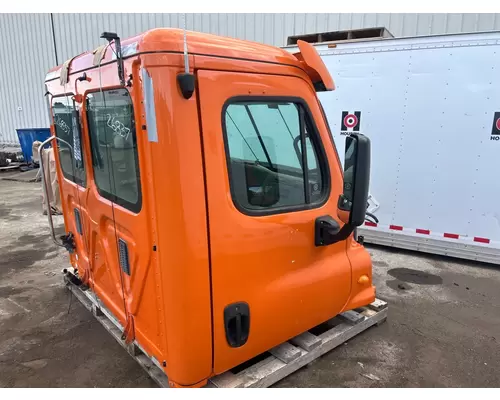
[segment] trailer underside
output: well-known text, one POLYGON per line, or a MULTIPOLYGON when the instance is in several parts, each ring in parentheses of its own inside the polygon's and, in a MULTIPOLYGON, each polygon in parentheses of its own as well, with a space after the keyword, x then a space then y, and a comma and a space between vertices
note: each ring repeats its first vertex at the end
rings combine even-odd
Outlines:
POLYGON ((495 264, 500 264, 500 249, 489 246, 485 246, 471 242, 467 243, 460 241, 445 241, 441 239, 436 239, 430 236, 418 236, 377 230, 369 228, 358 228, 358 234, 364 237, 364 242, 380 245, 441 255, 495 264))

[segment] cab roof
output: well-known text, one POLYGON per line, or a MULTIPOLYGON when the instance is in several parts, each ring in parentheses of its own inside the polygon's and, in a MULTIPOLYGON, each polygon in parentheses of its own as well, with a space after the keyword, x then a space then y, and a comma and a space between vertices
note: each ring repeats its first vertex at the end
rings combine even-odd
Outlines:
MULTIPOLYGON (((186 31, 188 51, 190 55, 200 55, 272 63, 292 65, 300 68, 301 64, 294 55, 287 51, 273 46, 205 33, 186 31)), ((122 53, 124 58, 145 53, 183 53, 183 29, 159 28, 147 31, 134 37, 122 40, 122 53)), ((96 67, 94 59, 94 54, 98 49, 80 54, 72 59, 69 68, 69 74, 96 67)), ((62 65, 51 69, 47 75, 46 81, 58 78, 62 69, 62 65)), ((114 52, 108 49, 101 61, 101 65, 111 62, 116 59, 114 52)), ((114 48, 114 43, 110 47, 114 48)))

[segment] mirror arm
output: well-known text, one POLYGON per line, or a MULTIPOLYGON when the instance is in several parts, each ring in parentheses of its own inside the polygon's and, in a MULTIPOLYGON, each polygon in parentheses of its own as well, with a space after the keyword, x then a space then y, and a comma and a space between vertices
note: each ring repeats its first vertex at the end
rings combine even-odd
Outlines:
POLYGON ((315 221, 315 247, 326 246, 347 239, 354 230, 356 226, 349 224, 345 224, 341 229, 338 222, 329 215, 324 215, 326 216, 318 217, 315 221))
POLYGON ((333 244, 342 241, 346 239, 351 235, 355 228, 355 226, 349 224, 345 224, 336 235, 332 235, 327 231, 326 230, 326 235, 323 236, 323 239, 321 244, 316 244, 316 246, 325 246, 333 244))
POLYGON ((335 241, 333 243, 340 241, 342 241, 346 239, 351 235, 355 228, 355 226, 350 224, 345 224, 341 229, 338 234, 334 237, 335 241))

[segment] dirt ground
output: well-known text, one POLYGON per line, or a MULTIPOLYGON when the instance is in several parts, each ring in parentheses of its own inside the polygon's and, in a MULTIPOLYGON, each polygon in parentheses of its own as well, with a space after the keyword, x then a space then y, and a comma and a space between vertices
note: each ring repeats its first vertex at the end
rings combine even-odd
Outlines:
MULTIPOLYGON (((370 329, 278 383, 280 387, 499 387, 500 383, 500 267, 377 247, 369 247, 374 263, 374 277, 379 297, 389 302, 389 315, 386 323, 370 329)), ((77 300, 72 301, 62 282, 61 269, 68 264, 65 250, 58 250, 49 237, 46 217, 41 214, 41 184, 0 180, 0 387, 156 387, 154 383, 77 300)), ((62 227, 62 218, 57 216, 56 225, 62 227)))

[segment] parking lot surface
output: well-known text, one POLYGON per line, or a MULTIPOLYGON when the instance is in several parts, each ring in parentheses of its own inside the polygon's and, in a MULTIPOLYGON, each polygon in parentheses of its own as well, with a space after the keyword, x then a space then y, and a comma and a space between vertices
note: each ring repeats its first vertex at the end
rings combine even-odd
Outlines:
MULTIPOLYGON (((389 302, 388 321, 370 329, 276 384, 282 387, 500 387, 500 267, 400 250, 369 246, 372 255, 377 296, 389 302)), ((156 387, 154 383, 140 367, 76 299, 71 298, 62 281, 61 269, 68 265, 66 251, 57 248, 50 240, 46 216, 42 216, 40 184, 2 180, 0 175, 0 387, 156 387)), ((55 219, 57 227, 62 228, 62 216, 55 219)))

